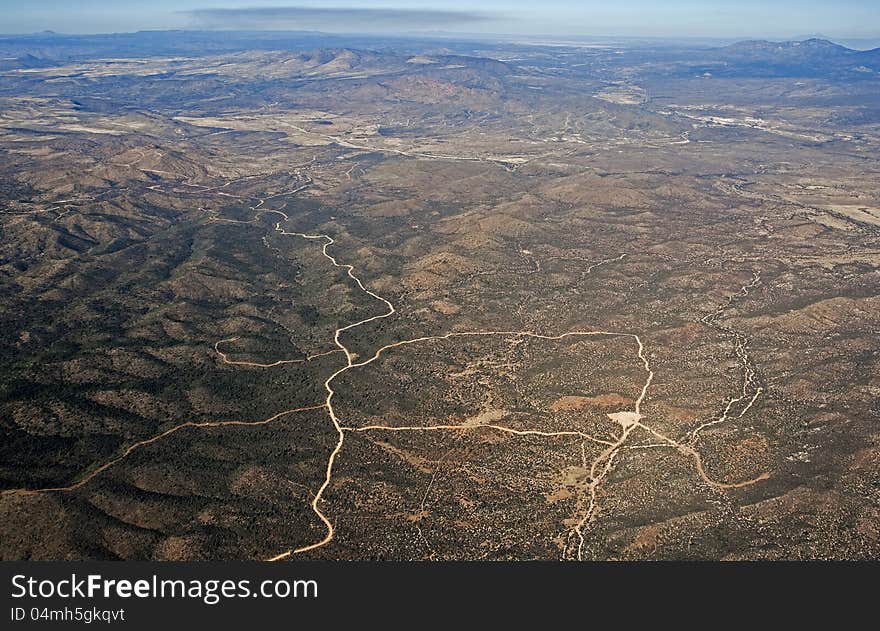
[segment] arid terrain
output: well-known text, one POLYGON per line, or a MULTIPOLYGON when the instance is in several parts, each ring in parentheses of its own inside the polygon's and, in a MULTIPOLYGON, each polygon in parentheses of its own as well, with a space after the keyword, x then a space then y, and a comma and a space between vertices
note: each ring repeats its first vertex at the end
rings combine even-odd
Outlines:
POLYGON ((820 40, 789 43, 749 42, 718 48, 663 45, 551 46, 449 41, 144 33, 104 37, 0 37, 0 481, 0 558, 7 559, 853 559, 880 559, 880 51, 854 51, 820 40))

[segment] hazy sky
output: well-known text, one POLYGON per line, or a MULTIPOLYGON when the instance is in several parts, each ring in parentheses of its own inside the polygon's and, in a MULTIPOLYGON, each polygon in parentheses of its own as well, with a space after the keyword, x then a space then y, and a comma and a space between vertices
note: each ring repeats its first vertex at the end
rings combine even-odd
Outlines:
POLYGON ((332 1, 286 0, 0 0, 0 33, 22 33, 49 30, 68 33, 96 33, 168 28, 306 29, 339 32, 402 32, 435 31, 567 36, 756 37, 784 38, 820 33, 833 38, 875 38, 880 36, 880 0, 578 0, 354 0, 332 1))

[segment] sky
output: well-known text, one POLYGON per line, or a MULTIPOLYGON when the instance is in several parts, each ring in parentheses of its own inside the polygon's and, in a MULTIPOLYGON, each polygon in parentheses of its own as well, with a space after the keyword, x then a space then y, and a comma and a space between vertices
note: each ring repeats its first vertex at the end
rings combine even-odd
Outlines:
POLYGON ((159 29, 228 29, 315 30, 331 32, 389 33, 438 32, 565 37, 613 36, 640 37, 760 38, 783 39, 819 34, 835 39, 880 38, 880 0, 537 0, 280 0, 0 0, 0 33, 26 33, 50 30, 62 33, 101 33, 159 29))

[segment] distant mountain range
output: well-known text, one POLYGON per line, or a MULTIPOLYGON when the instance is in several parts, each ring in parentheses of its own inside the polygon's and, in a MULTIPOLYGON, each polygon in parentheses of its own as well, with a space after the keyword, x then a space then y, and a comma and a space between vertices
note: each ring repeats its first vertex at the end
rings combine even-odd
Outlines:
MULTIPOLYGON (((47 32, 28 35, 0 36, 0 70, 49 66, 69 61, 111 57, 142 57, 171 55, 194 56, 231 53, 250 50, 309 51, 344 48, 362 50, 391 51, 398 54, 421 49, 425 38, 345 35, 305 32, 144 31, 145 32, 101 35, 66 35, 47 32)), ((625 47, 626 54, 606 60, 611 66, 650 61, 649 73, 670 76, 708 75, 722 77, 809 77, 842 80, 880 79, 880 48, 869 50, 855 50, 818 37, 801 41, 772 42, 763 40, 745 41, 717 48, 648 44, 625 47)), ((438 40, 438 47, 452 54, 472 56, 485 45, 463 40, 438 40)), ((495 62, 485 59, 481 63, 488 64, 486 70, 509 72, 495 62)), ((505 44, 506 49, 516 50, 517 44, 505 44)), ((523 49, 534 50, 534 45, 523 45, 523 49)))

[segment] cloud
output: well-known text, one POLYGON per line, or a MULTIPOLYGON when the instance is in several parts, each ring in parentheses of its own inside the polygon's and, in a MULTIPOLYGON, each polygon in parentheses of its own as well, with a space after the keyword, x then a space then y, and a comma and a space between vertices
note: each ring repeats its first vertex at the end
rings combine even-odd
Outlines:
POLYGON ((181 12, 189 17, 195 27, 210 29, 274 30, 315 30, 343 32, 378 32, 436 30, 458 28, 470 24, 492 21, 495 16, 484 13, 464 11, 405 9, 334 8, 292 7, 221 8, 198 9, 181 12))

